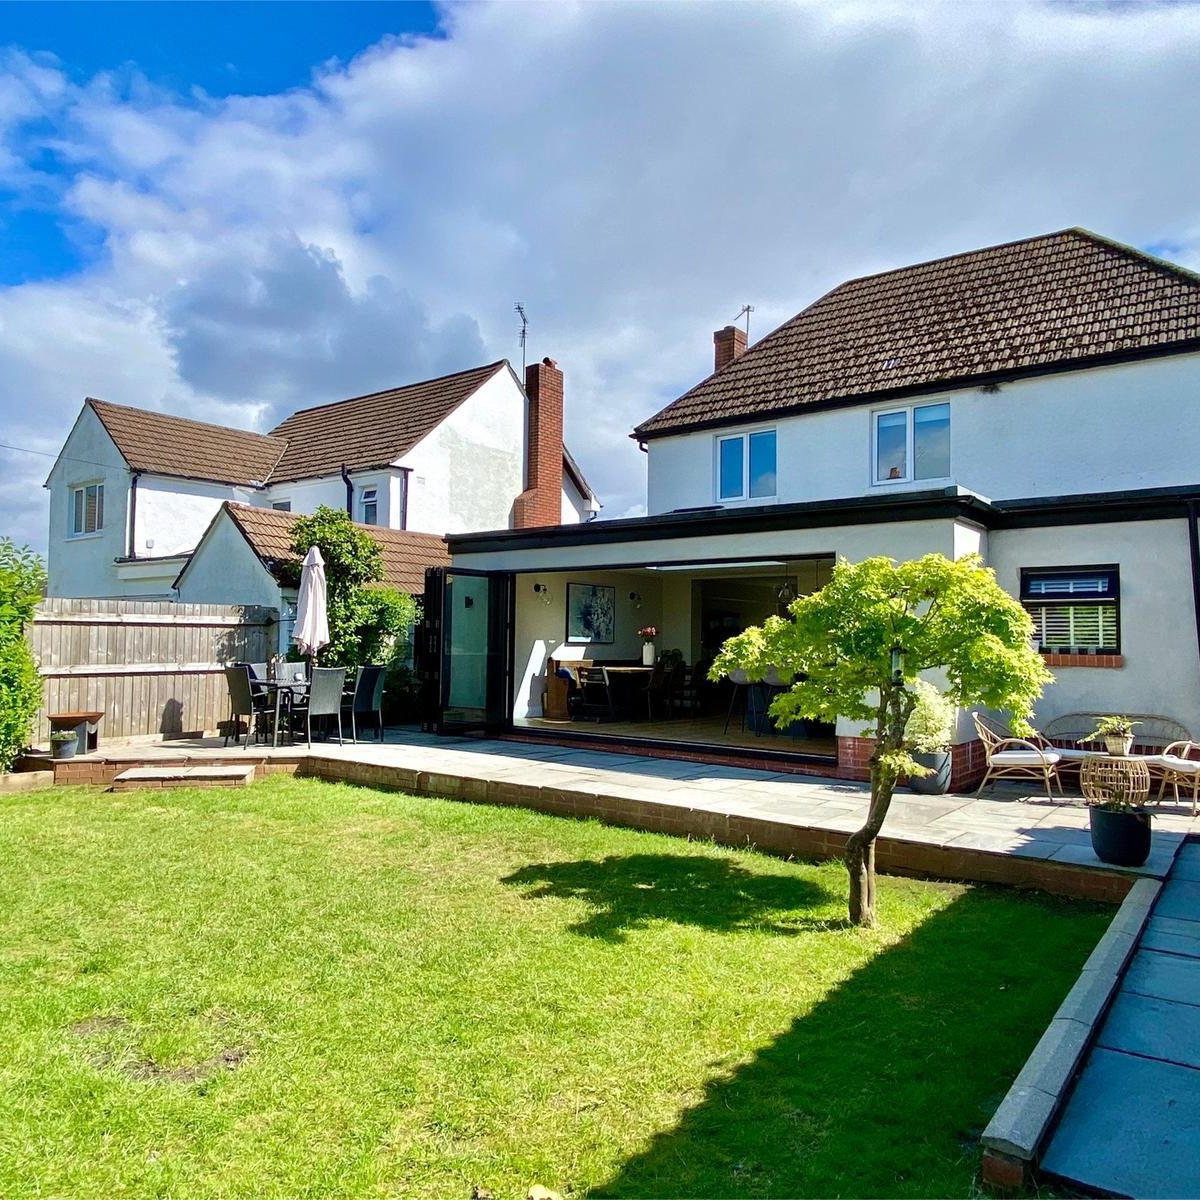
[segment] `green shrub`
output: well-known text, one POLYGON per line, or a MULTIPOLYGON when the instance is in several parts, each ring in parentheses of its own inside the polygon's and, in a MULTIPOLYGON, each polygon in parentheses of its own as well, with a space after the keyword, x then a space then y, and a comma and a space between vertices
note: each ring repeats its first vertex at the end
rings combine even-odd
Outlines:
POLYGON ((24 636, 25 630, 44 591, 46 577, 41 558, 27 547, 19 547, 8 538, 0 538, 0 771, 7 771, 28 743, 31 727, 41 702, 41 683, 33 656, 24 636))

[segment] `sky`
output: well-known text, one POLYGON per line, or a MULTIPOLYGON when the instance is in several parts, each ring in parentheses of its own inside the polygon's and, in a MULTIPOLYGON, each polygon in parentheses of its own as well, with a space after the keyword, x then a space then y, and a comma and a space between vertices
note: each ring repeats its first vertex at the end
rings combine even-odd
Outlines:
POLYGON ((0 534, 46 548, 47 472, 86 396, 265 431, 293 410, 505 358, 521 363, 515 301, 529 313, 529 358, 554 357, 566 374, 566 440, 613 518, 643 512, 646 462, 628 432, 712 370, 712 333, 751 303, 751 343, 844 279, 1077 224, 1200 269, 1200 5, 856 0, 839 3, 367 3, 0 3, 0 444, 0 483, 0 534))

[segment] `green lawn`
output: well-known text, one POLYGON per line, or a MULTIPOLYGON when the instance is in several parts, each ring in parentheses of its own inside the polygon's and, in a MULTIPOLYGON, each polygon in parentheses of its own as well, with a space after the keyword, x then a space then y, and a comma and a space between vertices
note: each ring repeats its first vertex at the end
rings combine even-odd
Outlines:
POLYGON ((882 879, 882 929, 872 934, 844 927, 845 871, 527 813, 278 778, 250 789, 106 794, 93 789, 61 789, 0 799, 0 1197, 466 1197, 475 1183, 517 1200, 534 1181, 580 1197, 809 1196, 969 1196, 974 1186, 978 1134, 1104 927, 1109 910, 1001 890, 882 879))

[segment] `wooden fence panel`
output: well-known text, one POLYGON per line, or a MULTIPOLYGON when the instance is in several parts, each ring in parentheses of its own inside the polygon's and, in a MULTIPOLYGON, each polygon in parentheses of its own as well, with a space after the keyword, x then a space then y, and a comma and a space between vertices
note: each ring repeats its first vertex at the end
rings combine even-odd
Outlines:
POLYGON ((50 733, 46 713, 85 710, 104 710, 101 737, 124 737, 151 734, 170 736, 214 730, 229 716, 223 666, 234 661, 265 661, 277 648, 279 614, 274 608, 126 600, 94 600, 51 598, 40 604, 28 635, 43 681, 43 707, 38 717, 37 738, 44 742, 50 733))

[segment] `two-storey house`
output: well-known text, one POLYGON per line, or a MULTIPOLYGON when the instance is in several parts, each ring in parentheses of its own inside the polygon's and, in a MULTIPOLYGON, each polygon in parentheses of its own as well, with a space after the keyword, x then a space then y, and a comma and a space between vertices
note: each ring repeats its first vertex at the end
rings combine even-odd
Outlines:
MULTIPOLYGON (((228 530, 230 505, 247 505, 292 514, 312 513, 321 504, 345 509, 359 523, 401 533, 436 535, 502 527, 528 527, 589 520, 600 505, 562 441, 563 375, 549 359, 528 368, 524 387, 506 361, 296 412, 267 434, 238 430, 93 399, 86 400, 46 483, 50 494, 49 591, 52 596, 178 598, 203 602, 258 603, 240 592, 240 572, 249 578, 261 566, 246 539, 228 541, 239 557, 208 571, 189 569, 198 546, 228 530)), ((413 537, 413 548, 430 543, 413 537)))
MULTIPOLYGON (((452 566, 426 599, 443 610, 441 679, 431 680, 432 725, 557 737, 590 735, 638 749, 786 757, 827 773, 862 777, 864 747, 853 724, 774 731, 756 713, 753 691, 732 681, 716 693, 700 680, 723 640, 823 584, 835 560, 979 552, 1032 614, 1040 646, 1057 678, 1038 713, 1041 719, 1078 710, 1165 712, 1200 730, 1200 556, 1195 525, 1200 502, 1200 428, 1193 417, 1200 380, 1200 276, 1083 230, 1073 229, 848 281, 748 349, 740 329, 718 331, 714 373, 633 431, 648 454, 648 517, 570 528, 451 536, 452 566), (649 626, 658 650, 677 649, 688 667, 685 689, 662 704, 635 668, 610 674, 610 717, 598 675, 569 670, 572 662, 636 664, 649 626), (582 711, 600 723, 570 719, 556 697, 563 669, 594 690, 582 711), (509 649, 497 642, 506 621, 480 622, 479 599, 466 619, 455 605, 464 592, 512 614, 509 649)), ((957 782, 972 757, 964 721, 957 782)))

